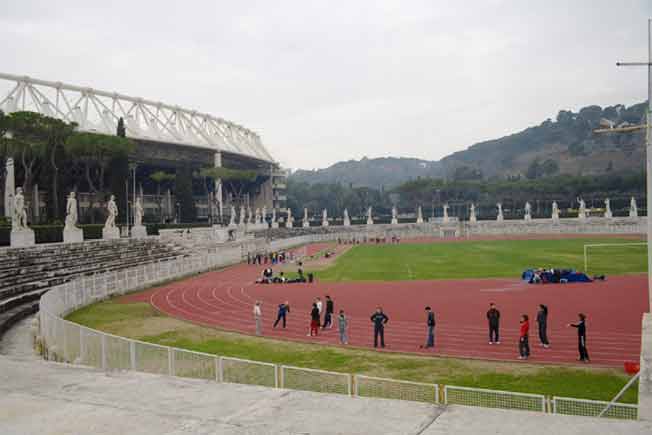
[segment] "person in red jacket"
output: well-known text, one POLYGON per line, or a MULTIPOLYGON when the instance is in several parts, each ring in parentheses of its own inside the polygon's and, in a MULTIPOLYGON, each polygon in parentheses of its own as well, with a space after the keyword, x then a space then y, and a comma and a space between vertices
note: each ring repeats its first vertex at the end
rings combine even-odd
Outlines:
POLYGON ((520 323, 519 346, 519 359, 528 359, 530 354, 529 341, 529 320, 528 315, 524 314, 521 317, 520 323))

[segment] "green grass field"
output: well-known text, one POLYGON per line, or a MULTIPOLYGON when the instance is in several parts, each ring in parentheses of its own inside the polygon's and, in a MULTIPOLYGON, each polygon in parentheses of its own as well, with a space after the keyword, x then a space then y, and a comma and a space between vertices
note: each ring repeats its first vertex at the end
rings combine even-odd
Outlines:
MULTIPOLYGON (((453 242, 449 243, 382 245, 357 245, 338 258, 333 266, 314 273, 323 281, 383 280, 412 280, 517 277, 527 268, 536 267, 572 268, 578 270, 584 270, 583 248, 585 244, 607 243, 632 243, 638 241, 625 239, 585 238, 579 239, 545 240, 509 240, 453 242)), ((647 268, 646 246, 604 247, 589 250, 589 273, 610 275, 645 272, 647 268)))
MULTIPOLYGON (((140 303, 126 304, 108 300, 81 309, 69 315, 67 319, 85 326, 117 335, 154 343, 220 355, 250 359, 288 365, 414 381, 522 392, 600 400, 610 400, 629 379, 621 370, 604 368, 543 366, 505 362, 494 362, 448 358, 437 358, 376 352, 365 350, 289 342, 230 333, 187 323, 160 314, 148 304, 140 303)), ((622 401, 634 404, 637 400, 637 385, 627 391, 622 401)))

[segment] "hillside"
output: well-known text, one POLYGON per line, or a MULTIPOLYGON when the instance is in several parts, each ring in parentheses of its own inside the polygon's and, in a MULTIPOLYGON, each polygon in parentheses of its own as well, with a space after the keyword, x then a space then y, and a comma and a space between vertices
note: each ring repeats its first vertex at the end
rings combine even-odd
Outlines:
POLYGON ((292 176, 292 180, 310 183, 337 183, 356 186, 379 187, 391 187, 406 181, 422 177, 444 177, 450 179, 466 179, 518 177, 537 178, 561 174, 576 175, 602 175, 612 173, 624 173, 643 170, 645 161, 644 134, 640 132, 631 134, 594 134, 593 130, 599 127, 601 120, 608 120, 615 125, 639 124, 644 122, 645 102, 628 107, 619 105, 603 108, 594 105, 582 108, 576 113, 565 110, 560 111, 555 120, 548 119, 538 125, 508 136, 475 144, 465 150, 451 154, 438 161, 430 161, 412 158, 384 158, 353 160, 337 163, 327 168, 312 171, 298 170, 292 176))

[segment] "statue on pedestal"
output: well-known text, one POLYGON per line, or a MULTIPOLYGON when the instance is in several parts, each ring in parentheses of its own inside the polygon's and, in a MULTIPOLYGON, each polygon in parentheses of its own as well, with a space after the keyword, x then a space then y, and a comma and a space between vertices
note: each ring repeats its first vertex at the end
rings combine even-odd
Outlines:
POLYGON ((322 215, 322 226, 326 227, 327 226, 329 225, 327 214, 327 210, 325 209, 324 208, 322 215))
POLYGON ((607 218, 611 218, 613 217, 612 212, 610 206, 610 199, 608 198, 606 199, 605 200, 605 210, 604 217, 607 218))
POLYGON ((367 225, 373 225, 374 221, 373 222, 372 211, 372 207, 370 206, 367 211, 367 225))
POLYGON ((272 208, 271 225, 272 228, 278 228, 278 224, 276 214, 276 209, 274 208, 272 208))
POLYGON ((470 208, 470 215, 469 220, 472 224, 473 223, 477 222, 476 212, 475 210, 475 206, 472 202, 470 208))
POLYGON ((449 217, 448 212, 449 206, 446 202, 443 206, 443 215, 442 222, 444 223, 448 223, 449 221, 449 217))
POLYGON ((532 220, 531 211, 531 205, 528 201, 527 203, 526 201, 524 209, 525 213, 524 218, 525 221, 530 221, 532 220))
POLYGON ((502 209, 502 205, 501 203, 497 203, 498 214, 497 215, 497 221, 500 222, 504 221, 503 211, 502 209))
POLYGON ((635 199, 632 195, 630 202, 630 207, 629 216, 632 217, 638 217, 637 204, 635 199))
POLYGON ((395 207, 394 205, 392 208, 392 215, 391 224, 394 225, 398 224, 397 211, 396 205, 395 207))
POLYGON ((232 205, 231 204, 230 211, 230 218, 228 226, 231 227, 236 226, 236 211, 234 206, 232 205))
POLYGON ((30 246, 35 244, 35 238, 34 231, 27 227, 27 220, 26 207, 22 188, 18 187, 14 196, 13 194, 12 215, 12 228, 10 234, 10 245, 13 247, 21 247, 30 246))
POLYGON ((259 225, 262 223, 260 208, 256 208, 255 211, 254 220, 254 224, 259 225))
POLYGON ((289 207, 286 209, 287 215, 286 224, 286 228, 292 228, 293 226, 293 219, 291 210, 289 207))
POLYGON ((351 224, 349 216, 348 211, 347 209, 344 209, 343 216, 343 225, 346 226, 350 226, 351 224))
POLYGON ((13 214, 12 219, 12 231, 19 231, 27 229, 27 217, 22 187, 18 187, 14 196, 12 209, 13 214))
POLYGON ((558 222, 559 220, 559 212, 558 205, 556 201, 553 201, 552 206, 552 219, 554 222, 558 222))
POLYGON ((578 219, 583 220, 585 220, 587 211, 586 210, 586 205, 584 200, 580 198, 578 198, 579 206, 578 219))
POLYGON ((255 218, 251 208, 249 206, 248 209, 248 224, 254 224, 255 222, 255 218))
POLYGON ((244 226, 246 222, 245 221, 246 217, 246 213, 244 205, 240 207, 239 220, 239 224, 240 226, 244 226))
POLYGON ((263 206, 261 213, 261 224, 266 224, 266 219, 267 211, 266 206, 263 206))
POLYGON ((137 197, 134 206, 134 226, 142 226, 142 222, 144 210, 143 209, 141 197, 137 197))
POLYGON ((77 209, 77 202, 75 193, 74 191, 70 192, 67 200, 66 211, 65 223, 64 230, 72 230, 77 229, 78 214, 77 209))
POLYGON ((416 222, 417 224, 421 224, 425 221, 423 221, 422 207, 418 205, 417 210, 417 217, 416 222))
POLYGON ((74 243, 83 242, 83 231, 77 227, 78 218, 77 203, 75 192, 70 192, 67 199, 65 223, 63 233, 63 239, 64 243, 74 243))
POLYGON ((310 225, 308 217, 308 212, 307 208, 304 208, 304 212, 302 224, 303 227, 309 227, 310 225))
POLYGON ((118 214, 118 209, 116 204, 114 195, 111 195, 106 207, 108 213, 107 218, 105 222, 104 228, 106 229, 115 228, 115 220, 118 214))

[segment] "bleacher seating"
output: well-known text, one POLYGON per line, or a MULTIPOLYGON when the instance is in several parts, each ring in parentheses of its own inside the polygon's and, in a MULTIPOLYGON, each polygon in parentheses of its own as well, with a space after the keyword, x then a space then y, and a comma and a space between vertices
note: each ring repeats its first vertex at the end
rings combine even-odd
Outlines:
POLYGON ((157 238, 145 239, 122 239, 110 241, 95 241, 65 245, 63 244, 39 245, 29 248, 0 250, 0 337, 15 322, 37 311, 39 299, 50 287, 69 281, 78 276, 121 269, 141 264, 156 262, 187 255, 186 250, 175 243, 162 241, 157 238))

